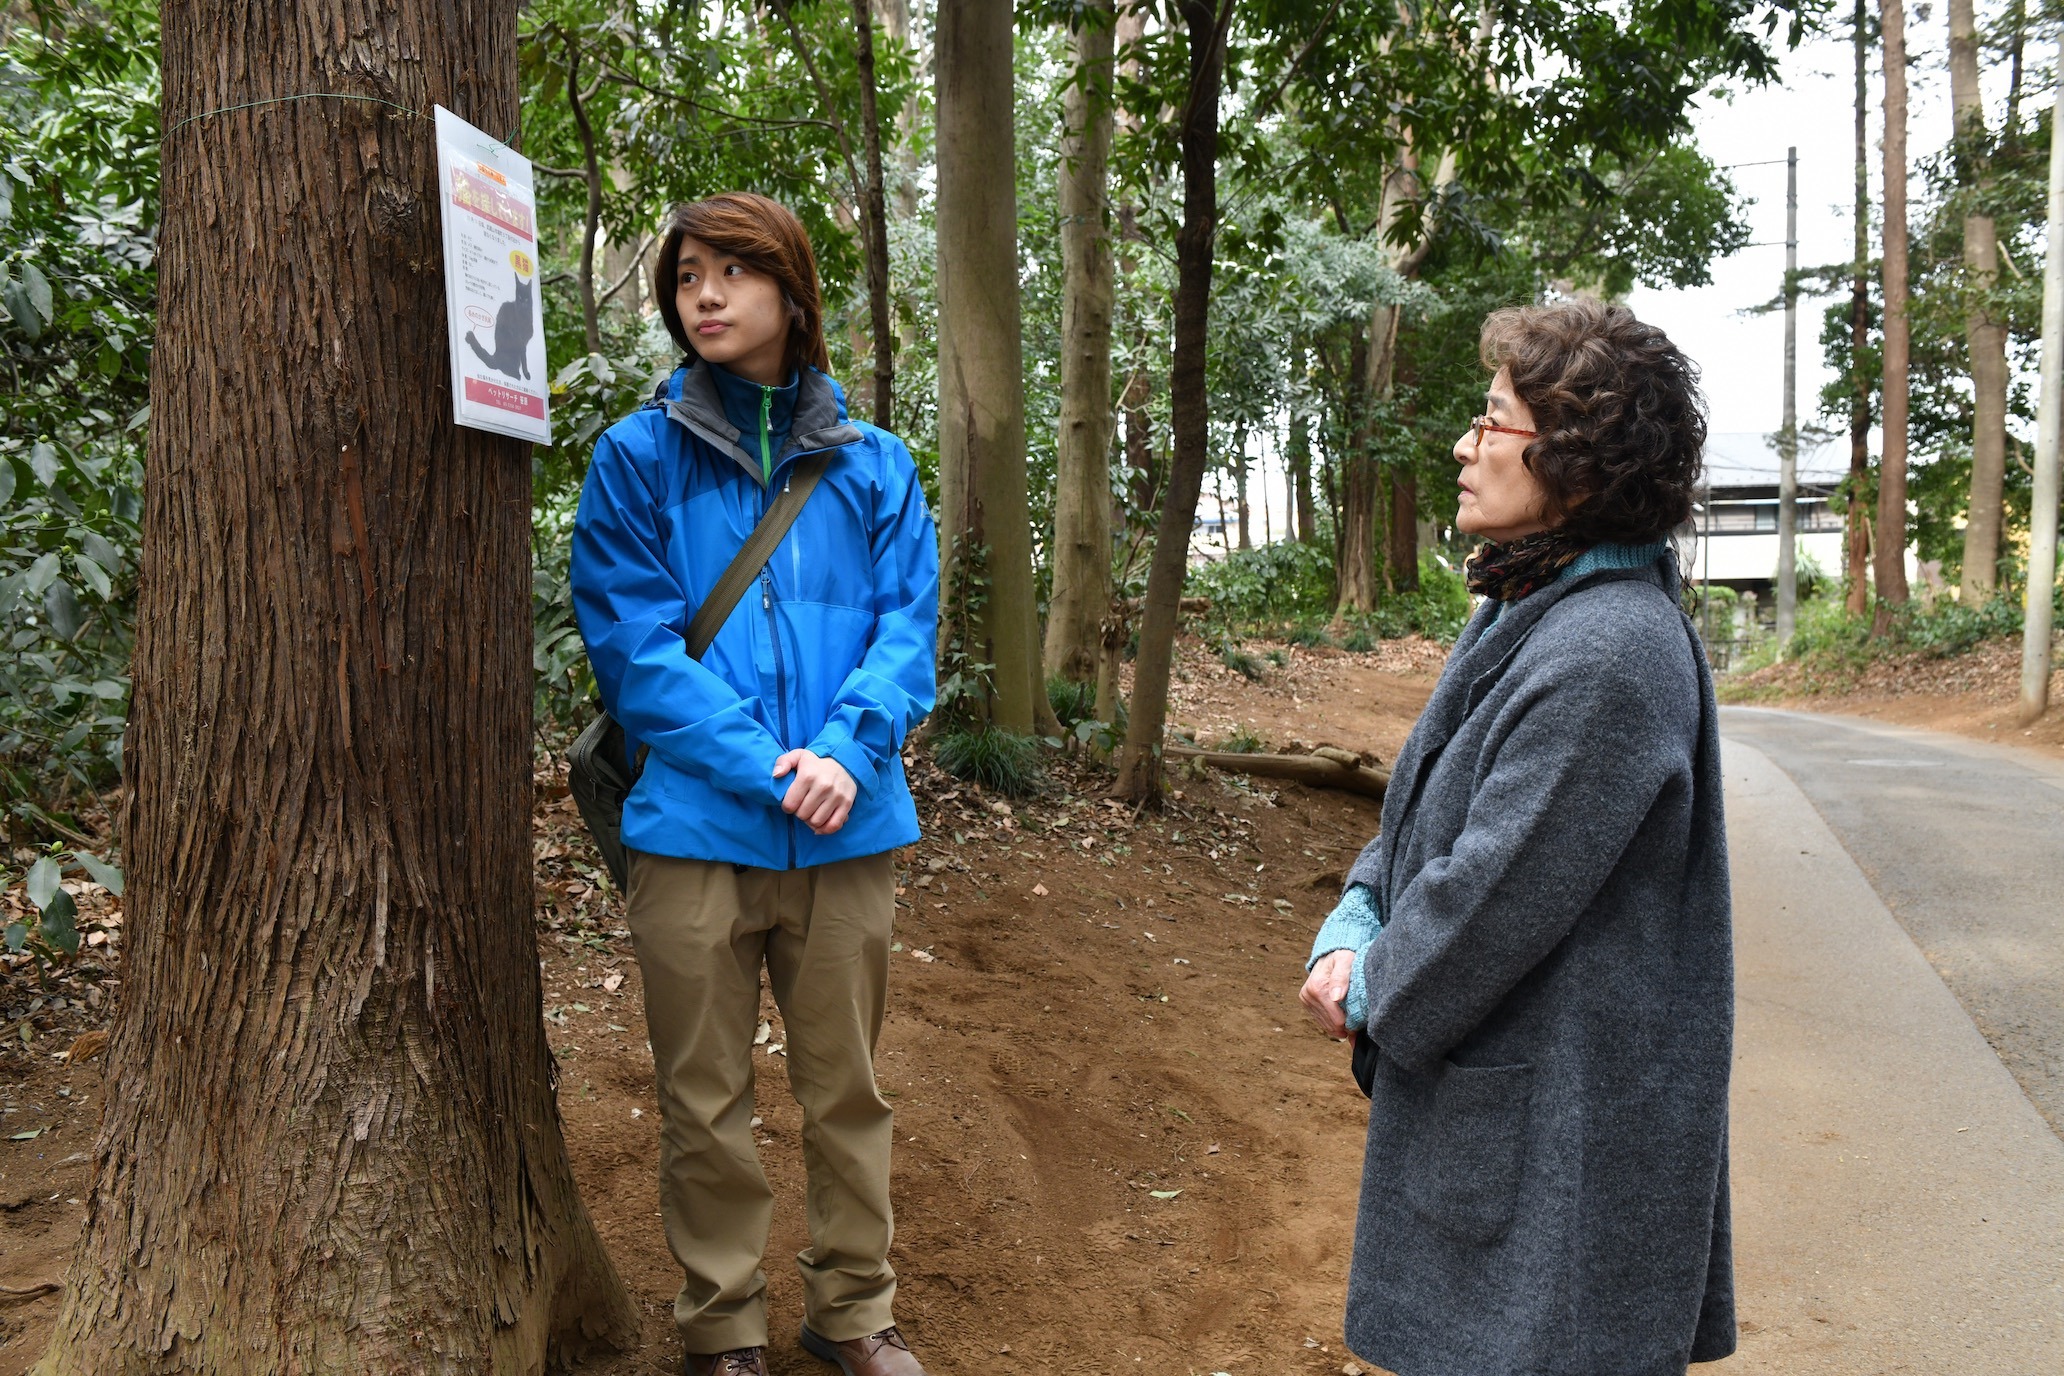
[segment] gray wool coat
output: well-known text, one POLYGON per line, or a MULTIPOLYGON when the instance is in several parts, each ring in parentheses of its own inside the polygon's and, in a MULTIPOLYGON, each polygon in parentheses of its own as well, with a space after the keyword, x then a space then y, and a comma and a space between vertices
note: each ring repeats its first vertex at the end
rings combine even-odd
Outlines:
POLYGON ((1735 1346, 1727 1170, 1727 1114, 1733 1008, 1730 901, 1714 691, 1694 630, 1677 605, 1678 575, 1668 559, 1647 570, 1612 570, 1550 586, 1507 606, 1495 623, 1484 606, 1466 628, 1394 768, 1379 833, 1347 876, 1378 893, 1386 926, 1367 952, 1368 1032, 1378 1052, 1347 1305, 1346 1336, 1355 1353, 1405 1376, 1681 1376, 1688 1363, 1724 1358, 1735 1346))

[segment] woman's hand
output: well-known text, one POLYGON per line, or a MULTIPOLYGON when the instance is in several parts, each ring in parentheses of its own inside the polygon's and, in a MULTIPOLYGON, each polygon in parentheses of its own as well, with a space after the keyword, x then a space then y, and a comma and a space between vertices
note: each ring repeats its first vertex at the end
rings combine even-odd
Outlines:
POLYGON ((772 775, 778 779, 793 771, 796 777, 784 795, 783 809, 803 821, 818 835, 829 835, 839 830, 847 819, 857 794, 856 781, 837 761, 805 749, 787 751, 777 759, 772 775))
POLYGON ((1345 1040, 1349 1034, 1346 1026, 1344 1005, 1356 953, 1342 948, 1323 956, 1314 965, 1299 994, 1299 998, 1312 1018, 1329 1037, 1335 1040, 1345 1040))

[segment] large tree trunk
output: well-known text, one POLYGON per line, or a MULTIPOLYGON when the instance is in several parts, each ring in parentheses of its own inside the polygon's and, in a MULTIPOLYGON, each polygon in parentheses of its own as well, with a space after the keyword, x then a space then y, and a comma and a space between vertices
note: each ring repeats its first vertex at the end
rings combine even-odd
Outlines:
POLYGON ((937 250, 942 593, 953 615, 962 618, 977 658, 994 666, 990 697, 980 708, 989 723, 1019 734, 1030 734, 1045 696, 1040 667, 1027 488, 1020 310, 1017 274, 1013 123, 1013 21, 1010 0, 962 0, 939 9, 936 32, 938 197, 937 250), (966 606, 961 555, 986 546, 987 595, 978 609, 966 606))
POLYGON ((167 0, 163 28, 164 191, 158 320, 124 821, 131 947, 111 1043, 93 1192, 44 1373, 536 1372, 589 1346, 633 1341, 639 1321, 576 1194, 561 1137, 531 914, 529 446, 452 425, 433 124, 368 100, 301 100, 208 114, 272 95, 341 91, 424 111, 439 102, 490 131, 517 121, 516 13, 500 3, 212 6, 167 0))
MULTIPOLYGON (((2008 375, 2005 324, 1985 306, 1985 295, 1993 289, 2000 267, 1994 218, 1974 212, 1963 219, 1963 250, 1972 302, 1965 321, 1973 391, 1972 468, 1960 584, 1961 600, 1973 606, 1991 597, 1997 588, 1999 548, 2002 533, 2008 375)), ((1949 56, 1955 141, 1955 162, 1960 182, 1980 196, 1989 186, 1982 91, 1979 82, 1978 42, 1972 0, 1949 0, 1949 56)))
POLYGON ((1389 528, 1387 541, 1388 581, 1393 592, 1415 591, 1418 586, 1418 539, 1419 531, 1416 472, 1409 464, 1398 464, 1390 469, 1389 528))
POLYGON ((1350 346, 1349 375, 1353 381, 1347 404, 1351 420, 1346 454, 1342 456, 1343 475, 1335 533, 1336 569, 1336 618, 1375 610, 1381 591, 1381 528, 1378 518, 1379 475, 1374 455, 1374 387, 1368 376, 1375 352, 1369 340, 1383 326, 1389 311, 1378 306, 1367 334, 1358 333, 1350 346))
POLYGON ((1114 37, 1110 0, 1091 0, 1072 31, 1075 77, 1065 92, 1059 192, 1063 282, 1061 393, 1056 464, 1055 535, 1044 661, 1052 673, 1081 683, 1095 681, 1103 622, 1111 597, 1111 489, 1109 459, 1112 438, 1111 353, 1115 285, 1108 203, 1107 166, 1112 137, 1112 69, 1114 37))
POLYGON ((1208 458, 1208 315, 1217 214, 1216 177, 1219 136, 1219 103, 1233 0, 1224 0, 1223 19, 1206 0, 1180 0, 1180 13, 1187 31, 1190 79, 1180 111, 1179 140, 1184 182, 1183 219, 1177 235, 1177 284, 1174 296, 1174 343, 1170 374, 1172 455, 1145 595, 1128 725, 1115 793, 1139 801, 1159 801, 1162 789, 1162 749, 1180 598, 1187 570, 1190 538, 1208 458))
POLYGON ((1884 433, 1875 539, 1876 606, 1873 620, 1874 634, 1883 635, 1889 630, 1893 608, 1909 600, 1905 568, 1910 339, 1908 261, 1906 130, 1907 95, 1903 0, 1881 0, 1881 27, 1885 68, 1884 207, 1882 275, 1884 296, 1882 419, 1884 433))
POLYGON ((1872 417, 1869 387, 1862 363, 1869 345, 1868 290, 1870 203, 1868 185, 1867 101, 1868 34, 1866 0, 1855 0, 1852 21, 1854 69, 1854 254, 1852 271, 1850 365, 1851 376, 1849 502, 1846 538, 1847 570, 1847 611, 1861 617, 1869 606, 1870 512, 1863 498, 1869 474, 1869 433, 1872 417))
POLYGON ((864 159, 863 218, 873 362, 871 416, 874 424, 887 430, 893 426, 894 361, 896 342, 890 308, 889 253, 880 119, 878 107, 873 21, 870 0, 852 0, 861 102, 864 159))

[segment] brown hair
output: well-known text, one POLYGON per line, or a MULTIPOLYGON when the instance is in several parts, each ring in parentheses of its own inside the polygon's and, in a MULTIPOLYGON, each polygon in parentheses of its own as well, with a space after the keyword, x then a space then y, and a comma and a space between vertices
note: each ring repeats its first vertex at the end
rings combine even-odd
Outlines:
POLYGON ((1514 391, 1530 410, 1539 436, 1527 445, 1523 461, 1545 490, 1549 518, 1574 535, 1600 541, 1643 543, 1662 539, 1690 519, 1708 426, 1696 366, 1658 328, 1640 322, 1627 307, 1583 300, 1498 310, 1486 318, 1481 335, 1481 359, 1488 370, 1508 369, 1514 391))
POLYGON ((793 213, 773 199, 752 193, 730 192, 676 207, 669 215, 654 270, 655 300, 670 336, 688 358, 700 358, 681 319, 677 300, 678 264, 682 239, 691 237, 738 259, 774 279, 789 310, 791 326, 784 367, 792 371, 806 365, 828 372, 829 367, 815 257, 806 229, 793 213))

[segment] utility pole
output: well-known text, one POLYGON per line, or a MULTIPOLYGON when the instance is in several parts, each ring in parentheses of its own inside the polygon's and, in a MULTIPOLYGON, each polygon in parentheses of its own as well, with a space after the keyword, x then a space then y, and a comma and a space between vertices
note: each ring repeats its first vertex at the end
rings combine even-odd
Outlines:
MULTIPOLYGON (((2059 434, 2064 387, 2064 136, 2057 130, 2054 115, 2049 169, 2047 250, 2044 277, 2039 404, 2031 517, 2031 538, 2025 594, 2020 714, 2023 725, 2031 723, 2045 713, 2048 703, 2059 509, 2059 434)), ((2064 60, 2064 35, 2059 38, 2060 60, 2064 60)), ((2064 98, 2060 98, 2059 115, 2064 115, 2064 98)))
POLYGON ((1797 528, 1797 417, 1796 413, 1798 272, 1797 255, 1797 151, 1795 146, 1787 150, 1787 228, 1784 290, 1785 314, 1783 395, 1783 413, 1779 447, 1780 458, 1776 632, 1780 653, 1787 647, 1795 626, 1797 594, 1796 542, 1797 528))

